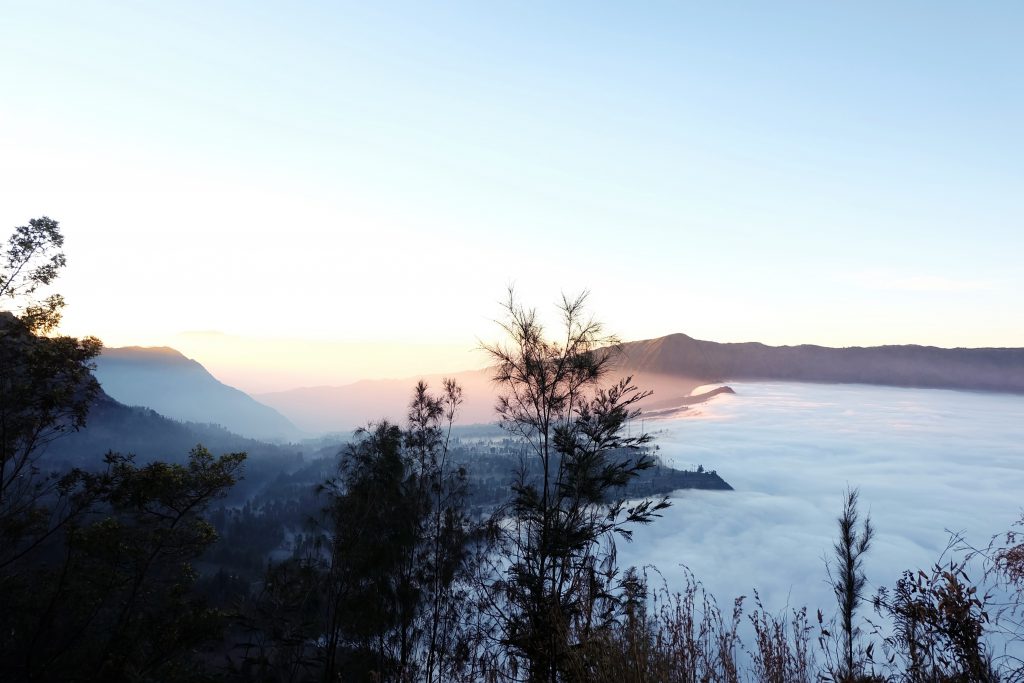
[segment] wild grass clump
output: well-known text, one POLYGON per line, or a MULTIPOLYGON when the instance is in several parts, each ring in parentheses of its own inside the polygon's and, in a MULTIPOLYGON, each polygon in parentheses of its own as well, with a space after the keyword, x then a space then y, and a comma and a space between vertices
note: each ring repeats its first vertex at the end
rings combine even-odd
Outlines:
POLYGON ((683 588, 672 591, 662 577, 660 588, 649 590, 649 572, 628 571, 622 583, 624 590, 621 618, 589 648, 588 656, 579 658, 582 665, 564 679, 602 683, 739 683, 743 681, 764 681, 770 683, 809 683, 815 679, 813 654, 811 650, 812 632, 805 609, 793 610, 787 619, 766 611, 755 591, 754 610, 746 616, 755 637, 749 648, 741 638, 746 598, 742 596, 733 600, 731 609, 724 611, 689 570, 684 568, 683 588))

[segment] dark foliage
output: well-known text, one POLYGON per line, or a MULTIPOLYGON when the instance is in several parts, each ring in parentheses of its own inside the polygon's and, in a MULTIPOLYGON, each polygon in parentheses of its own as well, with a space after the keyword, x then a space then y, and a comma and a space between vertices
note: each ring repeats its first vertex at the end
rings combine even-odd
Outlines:
POLYGON ((527 443, 527 457, 535 462, 533 469, 524 463, 512 487, 514 496, 496 524, 497 557, 490 582, 493 623, 513 669, 524 668, 530 681, 556 681, 580 665, 579 659, 611 624, 620 601, 615 591, 616 568, 613 535, 630 539, 630 525, 649 523, 668 503, 666 498, 629 504, 613 497, 632 479, 654 464, 641 448, 650 439, 645 433, 627 434, 627 424, 639 414, 634 405, 648 394, 633 386, 629 377, 609 384, 612 356, 607 349, 616 340, 603 334, 601 325, 585 315, 585 296, 562 300, 563 341, 549 341, 533 310, 522 308, 510 292, 501 326, 508 338, 507 343, 485 346, 496 368, 494 379, 501 391, 497 406, 501 426, 527 443))
POLYGON ((84 425, 90 404, 99 388, 90 371, 90 361, 99 351, 99 341, 88 339, 36 336, 23 321, 9 313, 0 312, 0 569, 25 555, 76 514, 77 501, 71 498, 59 475, 44 468, 40 460, 47 446, 56 439, 84 425))
POLYGON ((6 301, 29 330, 37 334, 45 334, 54 329, 61 319, 61 311, 65 303, 62 295, 54 293, 42 299, 37 292, 51 284, 67 263, 62 250, 64 239, 57 221, 44 216, 29 221, 28 225, 16 227, 2 255, 3 262, 0 268, 0 302, 6 301))
POLYGON ((892 620, 892 633, 884 639, 889 655, 889 665, 898 664, 896 679, 910 683, 941 682, 958 683, 962 682, 991 683, 1001 680, 982 637, 989 621, 988 606, 989 596, 980 594, 968 577, 963 563, 950 562, 945 565, 935 565, 931 571, 905 572, 892 591, 882 588, 874 598, 875 610, 892 620))
POLYGON ((7 636, 0 647, 0 665, 13 680, 167 680, 190 676, 200 664, 193 653, 200 645, 218 637, 221 626, 218 615, 190 592, 195 575, 189 563, 217 538, 212 527, 201 515, 211 501, 228 489, 237 478, 245 454, 232 454, 216 458, 199 446, 190 455, 187 466, 157 462, 138 468, 129 457, 111 453, 106 458, 107 467, 101 474, 73 471, 62 478, 60 485, 72 499, 82 502, 81 513, 69 521, 58 535, 8 567, 0 577, 0 627, 7 636))
POLYGON ((347 679, 358 680, 371 672, 381 681, 416 679, 435 680, 459 664, 454 660, 458 614, 463 592, 456 582, 464 575, 472 526, 465 512, 466 471, 449 463, 450 432, 461 397, 461 388, 447 381, 442 396, 433 396, 422 382, 415 387, 406 429, 382 421, 361 432, 342 458, 338 476, 327 481, 321 490, 327 497, 326 623, 325 675, 341 672, 347 679))

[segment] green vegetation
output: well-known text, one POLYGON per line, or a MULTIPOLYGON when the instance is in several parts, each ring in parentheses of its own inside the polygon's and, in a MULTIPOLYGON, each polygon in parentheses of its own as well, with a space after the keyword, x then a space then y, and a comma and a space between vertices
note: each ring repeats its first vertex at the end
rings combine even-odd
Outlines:
POLYGON ((838 681, 976 682, 1024 680, 1022 663, 993 655, 986 637, 1021 638, 1018 616, 1024 585, 1024 543, 1018 533, 925 572, 909 573, 871 600, 879 626, 863 618, 866 580, 863 567, 875 530, 860 514, 855 489, 845 496, 829 577, 837 598, 836 618, 810 621, 805 608, 778 615, 767 610, 756 593, 749 613, 742 597, 723 611, 693 576, 680 588, 652 585, 656 570, 619 567, 614 544, 669 505, 665 497, 636 498, 638 482, 658 468, 646 434, 628 430, 643 393, 628 379, 609 378, 612 340, 584 311, 585 297, 562 300, 563 341, 551 343, 533 313, 508 297, 503 325, 508 342, 488 347, 502 391, 497 414, 509 438, 500 445, 459 444, 453 433, 462 391, 451 381, 436 395, 422 382, 414 388, 405 425, 376 422, 359 431, 347 447, 257 473, 268 485, 228 499, 244 471, 245 453, 214 454, 197 445, 183 462, 147 462, 113 452, 91 467, 63 468, 47 459, 44 446, 81 428, 103 396, 90 372, 99 341, 52 336, 64 300, 38 295, 64 264, 57 222, 39 218, 12 236, 0 288, 13 309, 0 318, 0 681, 500 681, 617 683, 723 681, 838 681), (1002 589, 1011 603, 995 605, 985 587, 1002 589), (477 456, 487 464, 471 479, 465 461, 477 456), (979 565, 985 573, 975 584, 966 572, 979 565))

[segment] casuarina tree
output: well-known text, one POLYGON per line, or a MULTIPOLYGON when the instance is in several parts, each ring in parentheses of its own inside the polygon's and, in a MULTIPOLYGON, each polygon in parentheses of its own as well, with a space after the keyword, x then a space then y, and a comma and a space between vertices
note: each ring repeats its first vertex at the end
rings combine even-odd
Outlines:
POLYGON ((649 523, 669 502, 664 498, 628 504, 619 498, 624 484, 654 463, 645 450, 651 436, 628 426, 640 414, 636 404, 650 393, 638 390, 630 378, 611 379, 617 342, 585 311, 586 295, 563 299, 559 307, 562 325, 558 341, 549 339, 534 310, 522 307, 510 290, 501 327, 507 340, 483 346, 490 356, 499 393, 497 411, 501 426, 527 445, 528 454, 514 479, 512 499, 495 526, 498 542, 492 587, 493 618, 513 669, 524 667, 529 681, 559 681, 581 667, 591 645, 615 615, 617 605, 614 536, 630 539, 632 525, 649 523))

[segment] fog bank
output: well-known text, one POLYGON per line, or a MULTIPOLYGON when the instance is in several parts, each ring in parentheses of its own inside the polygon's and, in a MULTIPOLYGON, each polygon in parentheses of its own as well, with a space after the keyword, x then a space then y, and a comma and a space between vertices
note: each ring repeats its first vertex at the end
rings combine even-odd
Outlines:
POLYGON ((903 569, 930 568, 948 543, 948 530, 960 532, 977 546, 1018 519, 1024 499, 1024 397, 983 393, 844 385, 731 383, 737 394, 720 396, 677 419, 645 423, 656 435, 662 457, 676 465, 701 464, 716 471, 737 490, 728 493, 679 491, 662 519, 636 532, 633 544, 618 543, 622 564, 655 564, 673 587, 681 586, 681 563, 687 565, 723 605, 757 588, 768 609, 805 605, 831 613, 835 599, 825 581, 824 558, 830 552, 846 486, 860 488, 862 510, 870 513, 877 535, 865 565, 871 592, 881 585, 893 585, 903 569))

